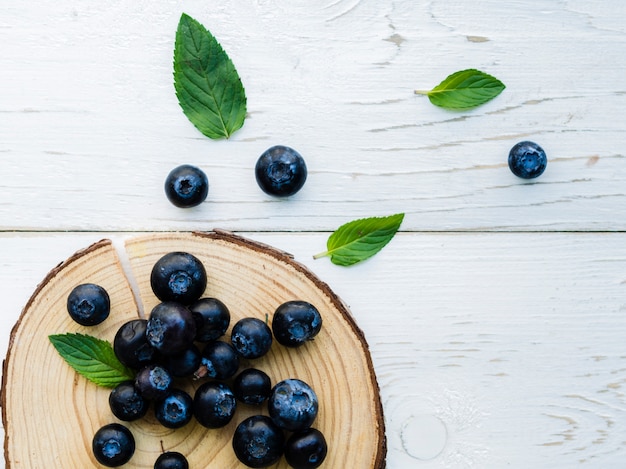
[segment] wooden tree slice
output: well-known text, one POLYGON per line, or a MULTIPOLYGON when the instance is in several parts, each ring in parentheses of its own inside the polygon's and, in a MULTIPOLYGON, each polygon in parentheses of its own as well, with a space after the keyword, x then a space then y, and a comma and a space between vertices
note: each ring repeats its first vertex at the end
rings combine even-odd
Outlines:
MULTIPOLYGON (((82 332, 112 341, 121 324, 140 315, 147 315, 158 302, 150 287, 149 279, 152 266, 164 254, 174 251, 188 251, 204 262, 209 279, 205 295, 220 298, 231 311, 231 326, 240 318, 252 316, 271 321, 273 311, 284 301, 299 299, 309 301, 319 309, 323 317, 323 328, 315 340, 297 349, 290 349, 275 342, 269 354, 261 359, 244 361, 241 368, 253 366, 264 370, 274 382, 287 378, 299 378, 310 384, 319 396, 320 408, 314 426, 325 434, 330 449, 322 468, 384 469, 386 448, 382 409, 376 380, 366 341, 347 308, 327 285, 288 255, 275 249, 229 233, 217 231, 208 233, 158 233, 130 239, 125 245, 132 274, 129 280, 110 241, 104 240, 78 253, 51 271, 30 299, 12 333, 2 381, 2 414, 5 431, 5 459, 7 468, 99 468, 90 448, 93 435, 102 425, 117 421, 108 407, 109 390, 95 385, 73 371, 50 344, 48 336, 55 333, 82 332), (70 320, 65 307, 67 296, 75 285, 86 282, 101 284, 110 294, 112 307, 111 316, 100 325, 88 329, 70 320), (137 304, 131 283, 136 287, 137 304)), ((136 452, 126 467, 151 469, 162 450, 176 450, 186 455, 192 468, 234 469, 246 467, 237 461, 232 449, 232 435, 237 424, 254 413, 267 413, 266 409, 240 404, 232 422, 222 429, 205 429, 194 420, 183 428, 174 430, 161 427, 151 414, 138 421, 126 423, 136 439, 136 452)), ((204 381, 184 380, 177 384, 191 393, 204 381)), ((288 469, 284 458, 275 468, 288 469)))

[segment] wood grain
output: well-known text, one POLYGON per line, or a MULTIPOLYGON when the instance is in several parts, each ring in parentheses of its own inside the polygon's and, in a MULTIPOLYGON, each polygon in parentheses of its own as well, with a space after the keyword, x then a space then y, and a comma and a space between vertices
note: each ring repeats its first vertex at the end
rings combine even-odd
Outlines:
POLYGON ((602 2, 602 7, 578 1, 542 3, 488 0, 479 3, 401 0, 344 0, 312 4, 305 2, 226 0, 214 8, 199 0, 191 0, 183 7, 213 32, 234 61, 247 91, 249 114, 243 128, 227 141, 212 141, 202 136, 185 118, 176 101, 172 81, 173 38, 182 7, 172 2, 114 1, 99 5, 42 1, 0 6, 0 40, 3 45, 0 111, 0 152, 6 177, 0 180, 0 225, 1 229, 127 231, 209 230, 216 226, 237 231, 331 231, 352 218, 406 212, 403 231, 480 230, 570 231, 626 229, 623 110, 626 100, 622 77, 626 74, 626 11, 622 1, 602 2), (417 88, 431 88, 454 70, 479 68, 501 79, 508 87, 497 99, 474 110, 460 113, 441 110, 412 92, 417 88), (288 201, 267 197, 257 186, 252 172, 258 155, 274 143, 294 146, 306 159, 310 175, 302 192, 288 201), (171 169, 185 162, 203 167, 210 180, 209 198, 199 208, 182 212, 164 198, 163 181, 171 169), (508 152, 516 142, 531 139, 546 149, 550 164, 541 179, 529 183, 515 178, 507 167, 508 152))
MULTIPOLYGON (((346 467, 352 464, 365 468, 380 469, 385 468, 386 440, 378 387, 365 337, 344 305, 328 286, 302 266, 280 251, 225 232, 188 234, 159 234, 129 239, 126 244, 130 265, 144 312, 149 312, 158 301, 151 291, 149 281, 151 267, 164 254, 177 250, 190 252, 201 259, 209 271, 209 285, 204 295, 220 298, 231 310, 231 323, 248 316, 269 318, 278 305, 291 299, 303 299, 317 306, 324 319, 323 329, 314 342, 295 350, 276 344, 265 358, 242 363, 243 367, 254 366, 266 371, 274 383, 287 378, 300 378, 313 386, 320 400, 320 411, 315 426, 327 436, 330 448, 324 467, 346 467)), ((108 390, 97 387, 74 373, 54 351, 47 339, 48 334, 85 329, 74 325, 65 310, 66 296, 77 282, 92 281, 110 289, 115 310, 110 314, 115 319, 88 331, 109 340, 123 322, 139 314, 122 268, 109 241, 102 241, 71 258, 48 275, 27 306, 12 334, 3 377, 3 420, 6 432, 5 457, 9 468, 97 467, 90 450, 91 439, 98 427, 116 420, 108 407, 108 390), (49 382, 46 387, 24 388, 24 383, 49 382), (54 411, 43 415, 33 409, 49 409, 54 411)), ((236 425, 246 417, 264 411, 250 406, 241 405, 234 420, 223 429, 210 431, 193 421, 182 429, 167 430, 152 417, 128 424, 136 439, 137 449, 128 467, 151 468, 162 449, 179 451, 187 456, 192 467, 245 467, 233 456, 231 438, 236 425)), ((179 385, 191 393, 200 385, 199 381, 179 385)), ((284 461, 274 467, 287 468, 284 461)))
POLYGON ((111 242, 101 241, 78 253, 49 273, 31 297, 11 334, 9 349, 4 363, 2 387, 2 414, 5 433, 4 449, 6 468, 28 468, 97 467, 91 452, 91 442, 95 432, 106 418, 109 390, 95 386, 77 375, 52 348, 47 336, 58 333, 73 332, 89 333, 111 342, 116 331, 127 320, 137 317, 137 306, 111 242), (88 332, 71 319, 66 309, 67 295, 76 285, 90 281, 104 287, 109 294, 112 305, 110 317, 100 325, 90 328, 88 332))
MULTIPOLYGON (((246 237, 281 248, 329 284, 349 306, 368 341, 384 407, 388 445, 387 467, 397 469, 420 467, 429 469, 514 468, 620 467, 626 453, 621 437, 626 431, 626 400, 624 395, 626 360, 623 347, 626 276, 626 236, 622 233, 500 233, 400 234, 382 251, 369 261, 349 269, 340 268, 323 259, 314 261, 310 256, 324 246, 327 234, 283 233, 245 233, 246 237)), ((38 281, 59 260, 70 255, 75 246, 85 246, 100 239, 103 233, 0 234, 3 267, 0 271, 0 296, 3 300, 2 331, 5 348, 9 330, 38 281)), ((119 249, 136 234, 108 234, 119 249)))
POLYGON ((210 141, 197 132, 184 116, 175 100, 172 78, 173 35, 182 10, 176 2, 29 0, 0 3, 0 294, 0 344, 6 351, 11 329, 40 279, 76 249, 107 237, 123 252, 125 241, 140 232, 228 229, 284 249, 326 282, 349 304, 370 345, 385 411, 389 469, 619 468, 626 459, 624 312, 626 224, 623 109, 626 105, 626 3, 618 0, 533 2, 514 0, 453 1, 375 0, 263 0, 185 1, 184 11, 203 22, 216 36, 235 62, 247 92, 249 111, 244 127, 228 141, 210 141), (402 232, 375 258, 348 271, 309 256, 323 250, 329 233, 348 220, 405 211, 402 232), (508 87, 497 99, 473 111, 458 113, 437 109, 412 90, 432 87, 449 73, 474 66, 500 78, 508 87), (267 197, 256 186, 252 169, 260 152, 276 143, 291 145, 305 156, 310 174, 303 191, 286 201, 267 197), (196 164, 207 172, 211 184, 208 200, 198 208, 181 211, 165 200, 162 185, 167 172, 181 163, 196 164), (548 169, 539 180, 527 182, 514 178, 505 164, 509 148, 520 139, 535 140, 548 151, 548 169))

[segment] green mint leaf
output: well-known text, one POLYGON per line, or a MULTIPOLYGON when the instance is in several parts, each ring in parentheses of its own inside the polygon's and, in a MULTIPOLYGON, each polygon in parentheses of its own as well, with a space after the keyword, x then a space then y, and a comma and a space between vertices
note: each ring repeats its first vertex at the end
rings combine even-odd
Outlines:
POLYGON ((432 104, 443 108, 460 110, 472 108, 478 106, 487 102, 499 95, 506 87, 501 81, 490 75, 475 69, 467 69, 451 74, 438 85, 429 91, 424 91, 416 90, 415 93, 428 96, 432 104))
POLYGON ((122 381, 134 379, 134 373, 118 360, 110 343, 106 341, 88 335, 77 333, 49 335, 49 340, 64 360, 77 372, 98 385, 105 387, 113 388, 122 381))
POLYGON ((213 35, 200 23, 186 14, 182 14, 176 33, 174 56, 174 83, 177 98, 184 113, 192 123, 206 136, 212 139, 228 138, 243 125, 246 114, 246 95, 239 76, 231 60, 213 35))
POLYGON ((350 266, 373 256, 389 243, 399 229, 404 217, 404 212, 385 217, 373 217, 354 220, 341 226, 327 239, 327 251, 314 255, 314 260, 329 255, 333 264, 344 266, 350 266))

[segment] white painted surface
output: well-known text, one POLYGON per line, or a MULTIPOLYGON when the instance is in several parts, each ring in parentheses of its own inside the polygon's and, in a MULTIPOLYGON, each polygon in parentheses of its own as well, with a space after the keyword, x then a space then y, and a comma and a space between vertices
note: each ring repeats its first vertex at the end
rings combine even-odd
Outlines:
POLYGON ((625 348, 626 222, 624 131, 626 52, 626 3, 619 1, 489 1, 343 0, 316 2, 297 0, 226 0, 221 2, 28 0, 0 4, 0 296, 0 346, 5 350, 10 330, 30 294, 52 267, 78 249, 106 236, 119 241, 134 231, 229 229, 287 250, 312 269, 348 303, 370 343, 384 403, 389 443, 388 468, 620 468, 626 460, 625 348), (199 20, 215 34, 237 66, 248 95, 249 115, 243 128, 228 141, 208 141, 184 118, 173 93, 171 62, 175 27, 183 10, 199 20), (329 232, 352 218, 406 212, 402 233, 375 258, 346 270, 310 256, 322 250, 329 232), (431 88, 448 74, 471 66, 498 76, 508 88, 492 102, 469 112, 445 112, 412 92, 416 88, 431 88), (276 143, 292 145, 305 156, 311 174, 303 190, 291 200, 274 200, 256 187, 252 168, 260 152, 276 143), (211 185, 208 201, 187 212, 169 205, 161 190, 165 174, 179 163, 198 164, 208 173, 211 185), (531 183, 514 178, 505 164, 509 148, 521 139, 536 140, 549 154, 547 173, 531 183))
MULTIPOLYGON (((626 234, 518 233, 464 234, 400 234, 378 256, 347 270, 310 256, 325 244, 326 234, 283 233, 279 234, 241 233, 287 251, 332 286, 336 293, 347 303, 368 339, 381 389, 389 442, 388 467, 393 468, 569 468, 574 467, 619 468, 625 457, 626 414, 624 332, 626 325, 626 234), (415 438, 425 432, 429 434, 430 442, 415 438)), ((0 275, 0 296, 3 300, 2 330, 8 331, 31 292, 49 269, 75 250, 110 234, 105 233, 67 234, 6 234, 0 237, 3 253, 0 275)), ((120 244, 125 237, 112 233, 113 239, 120 244)))
POLYGON ((625 2, 519 1, 414 1, 346 0, 319 2, 276 0, 205 2, 94 2, 30 0, 0 6, 0 150, 3 168, 0 192, 3 228, 27 230, 162 230, 220 226, 232 230, 332 230, 348 218, 405 211, 407 230, 622 230, 626 222, 623 163, 626 53, 625 2), (235 62, 248 94, 249 116, 242 130, 229 141, 213 142, 203 137, 181 114, 172 88, 172 56, 174 32, 182 10, 201 20, 216 36, 235 62), (412 90, 432 87, 450 73, 471 66, 494 74, 508 86, 503 95, 471 112, 449 112, 435 107, 412 90), (290 144, 304 155, 311 170, 306 188, 288 203, 264 196, 255 184, 252 168, 261 151, 276 143, 290 144), (200 209, 182 213, 162 198, 162 179, 175 164, 188 162, 203 166, 211 181, 210 199, 200 209), (536 184, 525 184, 513 176, 505 165, 509 149, 520 139, 534 139, 547 150, 550 160, 548 170, 536 184))

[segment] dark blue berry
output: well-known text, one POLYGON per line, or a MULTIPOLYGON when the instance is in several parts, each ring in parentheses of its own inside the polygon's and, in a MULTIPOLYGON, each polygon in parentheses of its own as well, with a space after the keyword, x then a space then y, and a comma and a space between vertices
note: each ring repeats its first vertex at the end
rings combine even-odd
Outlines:
POLYGON ((192 344, 190 347, 181 352, 172 355, 164 356, 161 363, 170 373, 174 377, 179 377, 177 378, 192 376, 198 369, 201 363, 201 353, 197 346, 192 344))
POLYGON ((202 384, 195 392, 193 404, 193 412, 196 419, 203 426, 209 428, 219 428, 224 426, 232 420, 236 409, 236 399, 232 390, 227 384, 213 381, 209 381, 202 384))
POLYGON ((190 305, 201 297, 206 287, 207 281, 206 271, 201 261, 196 257, 189 253, 183 252, 171 252, 161 257, 155 264, 152 269, 150 279, 151 287, 155 295, 162 301, 172 301, 179 302, 186 305, 190 305))
POLYGON ((327 444, 324 436, 319 430, 312 428, 293 433, 288 439, 285 445, 285 458, 290 467, 297 469, 314 469, 319 467, 325 459, 327 454, 327 444))
POLYGON ((234 451, 239 461, 251 468, 261 468, 271 466, 277 463, 282 457, 285 438, 282 430, 276 426, 269 417, 262 415, 257 415, 246 418, 238 425, 234 433, 232 443, 234 451))
POLYGON ((166 395, 158 399, 155 403, 155 417, 162 425, 168 428, 179 428, 189 423, 193 416, 193 400, 189 394, 182 390, 178 389, 171 389, 166 395))
POLYGON ((112 413, 119 419, 123 421, 133 421, 142 418, 147 412, 149 407, 149 403, 139 392, 136 388, 134 382, 129 380, 118 384, 112 391, 109 396, 109 403, 112 413))
POLYGON ((528 179, 536 178, 542 174, 546 168, 547 164, 547 157, 545 152, 540 146, 533 142, 529 141, 522 141, 513 146, 509 153, 508 164, 511 171, 517 176, 521 178, 528 179))
POLYGON ((76 286, 70 293, 67 299, 67 309, 72 319, 83 326, 93 326, 101 323, 109 316, 110 310, 110 299, 108 294, 104 288, 98 285, 89 283, 76 286))
POLYGON ((234 380, 233 385, 233 390, 236 397, 243 403, 253 405, 259 405, 268 399, 271 391, 271 381, 268 375, 261 370, 253 368, 248 368, 237 375, 234 380))
POLYGON ((113 346, 115 354, 122 364, 134 369, 138 369, 149 364, 154 362, 157 354, 156 350, 148 341, 146 336, 147 320, 143 319, 135 319, 124 323, 118 330, 114 338, 113 346))
POLYGON ((217 339, 224 335, 230 323, 230 314, 229 310, 223 302, 215 298, 201 298, 189 307, 196 322, 196 336, 195 340, 206 343, 217 339))
POLYGON ((154 466, 154 469, 189 469, 189 464, 185 456, 179 452, 171 451, 167 451, 169 452, 162 453, 157 459, 154 466))
POLYGON ((248 317, 239 320, 233 327, 231 334, 231 342, 238 354, 247 359, 253 359, 262 357, 269 352, 272 344, 272 332, 268 325, 263 321, 257 318, 248 317))
POLYGON ((163 355, 172 355, 183 351, 192 345, 196 332, 196 326, 192 314, 187 307, 179 303, 169 301, 157 304, 152 310, 147 323, 146 332, 146 336, 149 343, 163 355))
POLYGON ((263 153, 259 158, 255 167, 255 172, 256 180, 260 188, 266 193, 270 195, 282 197, 290 196, 296 193, 301 189, 305 182, 307 177, 307 168, 303 157, 296 151, 289 147, 278 145, 270 148, 263 153))
POLYGON ((93 453, 98 462, 103 465, 109 467, 117 467, 127 463, 133 455, 135 450, 135 441, 133 436, 129 429, 120 424, 113 423, 104 426, 99 429, 94 436, 92 442, 92 447, 93 453))
POLYGON ((142 396, 147 399, 156 399, 165 396, 170 389, 172 384, 172 376, 166 369, 161 366, 153 364, 140 369, 137 373, 135 379, 135 387, 142 396))
POLYGON ((318 310, 311 304, 305 301, 297 300, 286 302, 279 306, 275 311, 272 322, 272 330, 276 339, 280 344, 291 347, 298 347, 311 340, 319 333, 322 325, 322 318, 318 310))
POLYGON ((268 402, 268 408, 270 416, 276 425, 285 430, 292 431, 296 431, 305 429, 311 426, 317 415, 319 406, 317 396, 311 387, 303 381, 298 379, 286 379, 276 384, 272 389, 268 402))
POLYGON ((197 167, 185 164, 174 168, 168 175, 165 182, 165 192, 168 199, 173 205, 182 208, 188 208, 196 206, 200 204, 206 199, 209 189, 209 184, 207 176, 202 170, 197 167))
POLYGON ((234 348, 228 343, 221 341, 207 343, 202 352, 201 364, 195 377, 201 378, 206 377, 221 380, 225 380, 235 375, 239 367, 239 358, 234 348))

